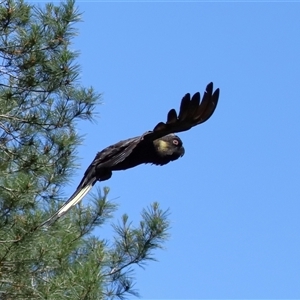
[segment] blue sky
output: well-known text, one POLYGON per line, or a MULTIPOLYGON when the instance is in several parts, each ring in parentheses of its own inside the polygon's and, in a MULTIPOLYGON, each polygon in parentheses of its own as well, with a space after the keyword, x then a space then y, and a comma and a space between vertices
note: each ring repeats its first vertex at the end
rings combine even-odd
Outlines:
MULTIPOLYGON (((78 62, 81 66, 81 82, 86 86, 91 85, 102 94, 103 105, 98 106, 99 118, 97 124, 79 124, 80 132, 86 135, 83 145, 78 149, 80 168, 73 178, 74 184, 66 189, 66 196, 76 187, 84 171, 98 151, 120 140, 139 135, 152 128, 160 121, 164 121, 169 108, 177 108, 184 93, 202 92, 211 80, 221 91, 219 104, 211 120, 180 135, 186 150, 184 157, 164 167, 145 165, 126 171, 116 172, 108 182, 97 183, 98 187, 110 186, 110 197, 120 204, 115 220, 127 212, 134 223, 138 224, 140 211, 154 201, 160 202, 162 208, 171 210, 171 239, 165 244, 166 250, 154 252, 159 262, 150 262, 146 268, 136 270, 137 287, 143 299, 186 298, 300 298, 300 159, 300 94, 299 90, 300 70, 300 3, 234 2, 86 2, 82 1, 77 3, 83 14, 83 23, 79 24, 79 34, 72 48, 81 52, 78 62)), ((102 237, 108 229, 104 227, 95 232, 102 237)))

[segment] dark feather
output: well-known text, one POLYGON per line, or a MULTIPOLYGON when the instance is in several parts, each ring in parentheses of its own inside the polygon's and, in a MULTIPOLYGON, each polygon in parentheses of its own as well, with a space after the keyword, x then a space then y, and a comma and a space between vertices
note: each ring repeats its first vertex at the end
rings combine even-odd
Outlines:
POLYGON ((149 132, 147 138, 152 139, 156 139, 168 134, 172 133, 176 133, 188 130, 193 127, 208 120, 211 116, 217 106, 219 94, 219 89, 216 89, 213 94, 213 84, 212 82, 207 85, 206 90, 202 99, 200 103, 200 94, 196 92, 190 100, 190 94, 186 94, 182 99, 179 112, 178 117, 176 121, 172 120, 172 123, 168 123, 168 121, 165 123, 161 122, 157 124, 154 128, 152 132, 149 132))
POLYGON ((186 119, 188 113, 188 109, 190 104, 190 95, 188 92, 182 99, 180 107, 178 119, 182 121, 186 119))
POLYGON ((176 109, 173 109, 169 111, 167 118, 167 124, 171 124, 176 122, 177 120, 177 114, 175 110, 176 109))

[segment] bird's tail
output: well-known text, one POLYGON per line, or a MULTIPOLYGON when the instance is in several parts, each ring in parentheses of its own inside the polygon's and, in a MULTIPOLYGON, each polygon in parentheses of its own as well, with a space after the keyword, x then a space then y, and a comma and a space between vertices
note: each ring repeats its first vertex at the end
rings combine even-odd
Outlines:
POLYGON ((77 188, 77 189, 74 194, 70 197, 58 211, 48 219, 40 225, 40 227, 45 226, 49 226, 53 224, 53 223, 64 215, 70 209, 82 200, 84 196, 88 193, 95 183, 96 182, 95 178, 93 178, 88 182, 81 188, 77 188))

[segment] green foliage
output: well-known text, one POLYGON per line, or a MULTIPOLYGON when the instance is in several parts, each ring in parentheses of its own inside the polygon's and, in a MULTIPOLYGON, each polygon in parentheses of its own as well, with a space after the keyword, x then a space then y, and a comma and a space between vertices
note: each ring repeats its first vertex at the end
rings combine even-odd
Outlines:
POLYGON ((101 96, 91 88, 81 87, 78 81, 79 67, 76 61, 78 54, 70 49, 71 42, 77 33, 74 25, 81 20, 73 0, 68 0, 57 5, 47 4, 41 7, 27 4, 23 1, 5 0, 0 5, 0 152, 0 299, 85 299, 124 298, 128 293, 136 294, 133 288, 133 264, 142 265, 148 260, 153 260, 153 250, 162 247, 162 243, 166 240, 168 227, 167 212, 162 211, 157 203, 142 212, 140 225, 136 228, 128 220, 128 216, 124 216, 121 222, 113 227, 115 232, 112 241, 104 240, 93 235, 94 228, 102 226, 112 217, 117 205, 108 200, 109 188, 99 191, 89 206, 80 205, 72 210, 68 215, 49 228, 39 228, 39 224, 62 204, 61 190, 68 181, 74 170, 76 158, 76 147, 82 142, 76 131, 77 121, 93 120, 94 110, 101 96))

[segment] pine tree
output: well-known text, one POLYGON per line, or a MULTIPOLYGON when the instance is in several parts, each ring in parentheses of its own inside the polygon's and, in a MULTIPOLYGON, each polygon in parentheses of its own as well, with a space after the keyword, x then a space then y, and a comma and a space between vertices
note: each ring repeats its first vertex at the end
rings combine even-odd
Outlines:
POLYGON ((77 34, 75 26, 81 18, 73 0, 68 0, 57 5, 47 4, 40 6, 28 4, 20 0, 5 0, 0 3, 0 104, 0 284, 0 299, 104 299, 117 297, 124 298, 128 293, 136 294, 134 288, 133 267, 154 259, 153 250, 160 248, 167 237, 168 226, 167 211, 162 211, 156 202, 142 212, 140 224, 134 228, 127 215, 113 225, 114 235, 111 240, 103 240, 93 234, 93 230, 102 226, 113 214, 118 206, 108 199, 109 188, 99 191, 89 206, 80 205, 72 210, 63 218, 48 228, 39 228, 38 225, 63 203, 62 191, 74 172, 76 158, 76 150, 82 141, 76 130, 76 125, 79 120, 85 121, 94 119, 94 108, 99 104, 100 96, 92 87, 86 88, 79 85, 79 66, 76 61, 78 54, 70 49, 71 42, 77 34))

